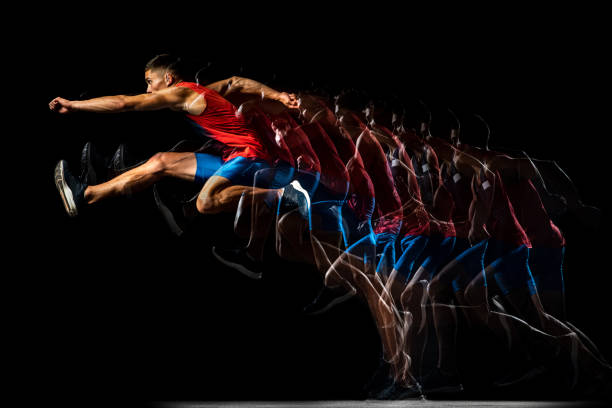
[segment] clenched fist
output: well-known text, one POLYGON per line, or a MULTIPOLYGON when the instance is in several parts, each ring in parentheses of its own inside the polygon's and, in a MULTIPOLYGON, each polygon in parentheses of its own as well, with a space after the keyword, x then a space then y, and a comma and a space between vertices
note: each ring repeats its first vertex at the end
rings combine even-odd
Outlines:
POLYGON ((50 110, 61 114, 66 114, 72 112, 73 112, 72 105, 72 101, 59 97, 57 97, 50 102, 49 105, 50 110))

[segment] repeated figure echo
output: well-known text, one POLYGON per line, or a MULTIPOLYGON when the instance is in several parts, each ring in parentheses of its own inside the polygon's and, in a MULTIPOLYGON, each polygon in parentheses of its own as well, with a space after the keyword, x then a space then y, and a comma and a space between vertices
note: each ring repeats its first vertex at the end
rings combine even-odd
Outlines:
POLYGON ((489 148, 491 129, 465 131, 461 126, 463 119, 486 125, 484 119, 472 113, 458 116, 450 109, 430 110, 423 101, 370 95, 350 88, 333 95, 316 91, 280 92, 253 79, 235 76, 205 84, 190 80, 179 57, 161 53, 145 64, 146 93, 72 100, 56 97, 48 106, 55 113, 150 111, 169 109, 182 113, 196 132, 196 137, 129 167, 122 158, 123 145, 112 158, 104 158, 113 171, 96 171, 91 142, 84 146, 80 176, 62 159, 55 168, 55 183, 68 216, 89 217, 88 209, 104 199, 153 191, 155 202, 172 232, 180 236, 200 214, 232 213, 239 244, 234 247, 213 246, 209 249, 218 261, 253 279, 261 279, 274 257, 310 266, 321 280, 320 292, 302 311, 315 317, 348 300, 364 302, 380 338, 380 365, 364 389, 370 399, 416 399, 429 395, 459 395, 469 388, 462 362, 475 358, 491 360, 491 387, 516 387, 565 368, 557 374, 564 387, 584 396, 595 395, 611 383, 612 367, 591 339, 567 319, 563 273, 566 239, 552 216, 565 209, 575 210, 584 219, 598 210, 584 205, 571 181, 551 158, 535 159, 525 153, 489 148), (479 348, 462 349, 457 337, 463 326, 485 335, 514 362, 503 372, 494 369, 496 356, 466 356, 479 348), (192 193, 179 191, 187 184, 192 193))

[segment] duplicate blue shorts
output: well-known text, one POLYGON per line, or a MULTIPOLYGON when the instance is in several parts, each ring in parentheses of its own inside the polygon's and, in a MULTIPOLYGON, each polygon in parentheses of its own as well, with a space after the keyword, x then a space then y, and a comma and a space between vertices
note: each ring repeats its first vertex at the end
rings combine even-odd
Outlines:
POLYGON ((320 177, 320 173, 316 172, 311 172, 303 170, 297 170, 294 174, 294 179, 298 181, 303 188, 307 191, 310 197, 312 203, 312 198, 316 191, 319 186, 320 177))
POLYGON ((319 184, 312 197, 312 202, 311 206, 312 214, 317 216, 312 217, 311 229, 322 231, 343 231, 342 214, 342 208, 346 198, 346 192, 343 194, 334 193, 322 184, 319 184))
MULTIPOLYGON (((356 215, 353 210, 348 204, 348 201, 345 201, 341 209, 342 219, 342 230, 345 247, 347 248, 369 234, 373 234, 373 228, 371 222, 371 215, 364 219, 356 215)), ((372 212, 374 205, 372 201, 372 212)))
POLYGON ((442 266, 444 266, 449 259, 454 247, 456 238, 454 237, 446 237, 436 234, 429 237, 429 240, 421 256, 424 259, 420 266, 421 267, 427 270, 428 274, 426 277, 427 280, 431 280, 442 266))
POLYGON ((494 278, 503 295, 506 295, 513 290, 527 286, 529 291, 530 295, 537 293, 537 288, 529 267, 529 248, 525 245, 521 245, 517 247, 512 247, 498 240, 490 239, 487 252, 485 259, 495 258, 492 262, 488 263, 487 268, 490 267, 494 268, 494 278))
POLYGON ((422 253, 426 247, 429 241, 429 237, 422 235, 406 235, 401 240, 401 248, 402 254, 395 264, 394 268, 398 271, 397 279, 403 279, 403 283, 408 283, 412 275, 414 266, 416 260, 422 253))
POLYGON ((292 180, 298 181, 303 190, 305 190, 308 195, 308 199, 310 203, 309 209, 306 203, 300 204, 287 197, 281 197, 278 203, 277 211, 277 215, 288 212, 296 208, 300 209, 299 213, 305 218, 308 223, 309 229, 312 230, 312 219, 311 215, 313 199, 313 196, 319 187, 320 173, 314 173, 302 170, 294 171, 292 180), (302 205, 306 206, 306 208, 300 208, 300 207, 302 205))
POLYGON ((395 263, 395 244, 398 234, 383 232, 384 233, 375 234, 377 263, 376 273, 383 273, 384 276, 388 276, 394 267, 395 263))
POLYGON ((358 256, 363 258, 364 263, 371 263, 376 261, 376 241, 375 234, 371 231, 355 242, 344 251, 353 255, 358 256))
POLYGON ((536 247, 538 248, 532 248, 529 252, 529 266, 538 291, 551 291, 564 292, 563 265, 563 261, 566 247, 556 248, 536 247))
POLYGON ((484 286, 487 286, 486 276, 484 270, 485 265, 484 264, 485 254, 488 244, 488 240, 484 240, 471 247, 469 245, 469 240, 462 238, 457 238, 457 246, 461 248, 467 248, 454 258, 455 260, 462 265, 462 272, 452 281, 452 285, 455 292, 462 290, 480 273, 483 275, 484 286))
POLYGON ((275 166, 258 170, 255 174, 253 186, 262 188, 277 189, 281 188, 289 184, 293 179, 295 171, 294 167, 288 163, 280 160, 275 166))

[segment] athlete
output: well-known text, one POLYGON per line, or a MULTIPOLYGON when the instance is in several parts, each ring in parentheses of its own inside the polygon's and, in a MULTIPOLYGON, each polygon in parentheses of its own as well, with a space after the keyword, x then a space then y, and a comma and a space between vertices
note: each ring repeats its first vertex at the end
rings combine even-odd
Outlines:
POLYGON ((74 217, 86 206, 108 198, 144 189, 166 176, 202 183, 203 187, 198 196, 196 204, 199 213, 212 214, 224 211, 234 211, 242 194, 253 195, 264 194, 270 191, 251 187, 253 176, 257 170, 269 167, 273 159, 264 147, 258 135, 240 116, 236 116, 236 108, 219 93, 230 95, 237 92, 279 101, 289 108, 298 108, 295 95, 279 92, 251 80, 235 77, 212 84, 207 87, 183 80, 183 74, 179 68, 179 59, 162 53, 149 61, 145 67, 145 80, 147 84, 147 93, 133 96, 121 95, 103 97, 80 101, 72 101, 59 97, 51 101, 49 106, 52 111, 62 114, 78 112, 116 112, 158 110, 167 108, 184 113, 200 131, 202 135, 222 143, 224 148, 221 156, 186 152, 158 153, 143 164, 101 184, 89 185, 72 176, 64 159, 55 168, 56 185, 69 215, 74 217))

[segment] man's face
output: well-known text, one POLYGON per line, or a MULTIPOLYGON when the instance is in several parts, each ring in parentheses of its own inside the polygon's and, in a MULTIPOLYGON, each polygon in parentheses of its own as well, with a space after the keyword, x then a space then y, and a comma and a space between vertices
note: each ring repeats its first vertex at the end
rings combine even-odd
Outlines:
POLYGON ((161 70, 147 70, 145 73, 145 80, 147 84, 147 93, 152 93, 168 87, 168 77, 167 79, 168 74, 161 70))

